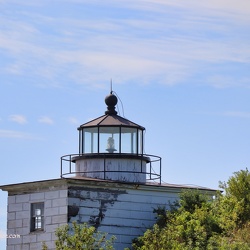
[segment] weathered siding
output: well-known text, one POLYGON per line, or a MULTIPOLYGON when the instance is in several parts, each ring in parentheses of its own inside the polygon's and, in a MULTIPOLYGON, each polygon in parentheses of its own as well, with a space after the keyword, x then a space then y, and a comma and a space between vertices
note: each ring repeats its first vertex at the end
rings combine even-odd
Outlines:
POLYGON ((140 189, 140 186, 136 187, 131 184, 131 188, 124 189, 120 188, 104 187, 102 188, 98 187, 69 187, 69 205, 75 206, 79 207, 79 211, 76 217, 71 217, 70 222, 75 220, 79 223, 87 222, 91 225, 95 226, 99 231, 105 232, 116 237, 116 249, 123 249, 131 246, 132 239, 144 233, 146 229, 152 226, 155 222, 155 215, 153 212, 154 209, 159 207, 168 206, 169 202, 177 199, 178 197, 176 193, 163 192, 161 191, 146 189, 140 189))
POLYGON ((126 182, 142 183, 146 183, 146 161, 139 159, 129 159, 125 158, 125 159, 121 158, 117 159, 107 158, 109 159, 82 159, 76 161, 76 171, 78 176, 80 176, 110 180, 114 180, 126 182))

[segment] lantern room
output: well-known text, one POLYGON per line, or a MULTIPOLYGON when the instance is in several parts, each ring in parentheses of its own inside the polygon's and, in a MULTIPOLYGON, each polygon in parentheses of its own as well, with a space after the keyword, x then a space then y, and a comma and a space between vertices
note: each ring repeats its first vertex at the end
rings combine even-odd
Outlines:
POLYGON ((115 110, 115 106, 117 103, 117 97, 111 93, 105 98, 105 102, 107 105, 107 110, 104 115, 100 117, 82 125, 78 128, 79 132, 79 153, 82 154, 101 154, 105 153, 116 154, 132 154, 139 155, 143 154, 143 132, 145 128, 126 119, 117 115, 117 113, 115 110))
POLYGON ((107 108, 104 115, 86 123, 85 123, 78 127, 79 135, 79 154, 68 155, 61 157, 61 176, 75 173, 74 174, 79 177, 83 177, 130 182, 145 183, 148 179, 150 180, 161 179, 161 158, 157 156, 144 154, 144 134, 145 128, 125 118, 118 115, 115 107, 118 101, 117 97, 111 91, 109 95, 105 97, 105 101, 107 108), (69 171, 65 173, 63 170, 63 163, 65 162, 69 163, 69 171), (152 163, 156 162, 158 163, 158 174, 152 167, 152 163), (72 167, 72 163, 74 163, 75 167, 72 167))

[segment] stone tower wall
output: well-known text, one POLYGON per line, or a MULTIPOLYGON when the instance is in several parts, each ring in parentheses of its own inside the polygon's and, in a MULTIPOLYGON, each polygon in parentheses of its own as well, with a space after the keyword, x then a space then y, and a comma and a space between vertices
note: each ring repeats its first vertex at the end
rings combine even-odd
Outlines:
POLYGON ((7 250, 36 250, 41 249, 42 243, 43 241, 48 245, 49 249, 55 249, 54 245, 55 235, 54 236, 55 229, 62 225, 67 223, 67 204, 68 200, 67 195, 67 190, 52 190, 54 191, 38 192, 30 193, 28 194, 12 195, 8 197, 7 224, 7 235, 15 235, 17 238, 7 238, 7 250), (31 203, 44 202, 44 231, 30 232, 31 203))

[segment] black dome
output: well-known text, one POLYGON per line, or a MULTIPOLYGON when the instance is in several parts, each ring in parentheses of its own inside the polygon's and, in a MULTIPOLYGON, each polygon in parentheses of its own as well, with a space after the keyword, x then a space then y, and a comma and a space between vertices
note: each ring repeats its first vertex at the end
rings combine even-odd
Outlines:
POLYGON ((105 102, 107 106, 107 112, 106 110, 105 114, 113 115, 111 114, 117 114, 117 112, 115 110, 115 105, 117 104, 118 100, 116 96, 111 92, 110 95, 106 96, 105 101, 105 102))

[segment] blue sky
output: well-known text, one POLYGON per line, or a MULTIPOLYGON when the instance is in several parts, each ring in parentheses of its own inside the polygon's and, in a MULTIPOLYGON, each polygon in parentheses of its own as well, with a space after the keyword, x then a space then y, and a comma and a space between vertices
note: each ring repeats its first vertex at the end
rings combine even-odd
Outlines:
MULTIPOLYGON (((1 93, 0 106, 1 185, 60 177, 60 156, 78 152, 78 133, 76 129, 79 125, 104 114, 105 108, 104 98, 109 93, 111 77, 113 82, 113 89, 122 101, 125 118, 146 127, 146 153, 162 156, 163 172, 162 178, 166 183, 187 184, 217 188, 219 181, 225 181, 236 171, 250 167, 250 42, 250 2, 246 0, 212 0, 208 1, 158 0, 117 1, 111 0, 104 1, 66 0, 43 1, 31 0, 0 0, 0 89, 1 93)), ((0 192, 0 232, 4 232, 6 225, 6 193, 0 192)), ((121 103, 119 103, 120 116, 123 116, 121 103)), ((4 244, 4 239, 0 240, 0 244, 4 244)))

